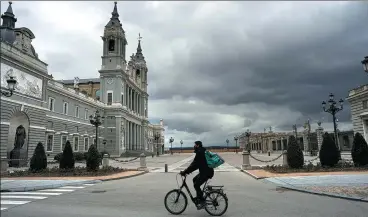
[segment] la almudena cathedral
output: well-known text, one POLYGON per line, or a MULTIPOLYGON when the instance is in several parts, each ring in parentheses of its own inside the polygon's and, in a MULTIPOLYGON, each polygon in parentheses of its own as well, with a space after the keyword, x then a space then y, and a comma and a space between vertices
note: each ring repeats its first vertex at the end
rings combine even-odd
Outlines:
MULTIPOLYGON (((84 79, 76 77, 72 80, 66 81, 60 81, 54 80, 47 64, 39 59, 32 42, 35 37, 34 33, 26 27, 16 27, 17 18, 13 12, 11 1, 6 11, 2 16, 1 35, 1 132, 0 138, 2 159, 26 159, 31 157, 38 142, 43 142, 47 156, 51 157, 63 151, 66 141, 70 141, 74 152, 87 152, 90 145, 96 143, 96 131, 98 151, 107 151, 111 156, 136 155, 145 152, 160 154, 164 151, 164 125, 162 120, 156 125, 150 124, 148 120, 148 107, 147 78, 148 68, 141 47, 141 40, 139 39, 136 52, 127 63, 126 58, 126 50, 127 42, 125 32, 120 21, 116 1, 111 16, 104 28, 101 44, 103 48, 102 61, 99 78, 84 79)), ((25 163, 19 160, 18 166, 25 163)))

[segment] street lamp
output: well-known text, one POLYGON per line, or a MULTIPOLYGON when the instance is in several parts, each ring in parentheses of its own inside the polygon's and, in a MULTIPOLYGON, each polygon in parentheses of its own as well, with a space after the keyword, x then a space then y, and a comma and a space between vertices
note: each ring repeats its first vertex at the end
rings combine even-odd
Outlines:
POLYGON ((11 97, 13 94, 14 89, 15 91, 15 86, 17 82, 14 78, 13 76, 10 76, 8 80, 7 78, 7 90, 3 91, 1 91, 1 95, 5 96, 6 97, 11 97))
POLYGON ((157 131, 155 135, 154 133, 154 138, 156 142, 156 146, 157 156, 159 156, 159 148, 158 141, 160 137, 160 135, 157 131))
POLYGON ((227 146, 227 150, 229 147, 229 141, 230 140, 226 139, 227 146))
POLYGON ((171 152, 171 156, 173 154, 172 147, 172 143, 174 142, 174 138, 170 137, 169 141, 171 145, 171 150, 170 148, 171 152))
POLYGON ((182 151, 183 140, 180 141, 181 147, 181 153, 182 151))
POLYGON ((239 136, 235 136, 234 139, 236 143, 236 153, 238 153, 237 147, 238 137, 239 136))
MULTIPOLYGON (((245 135, 247 138, 247 147, 249 153, 250 151, 250 143, 249 145, 250 141, 251 132, 249 130, 248 128, 245 134, 245 135)), ((247 149, 244 147, 243 151, 244 151, 247 149)))
POLYGON ((337 146, 339 151, 340 151, 340 148, 338 144, 337 130, 336 119, 336 115, 339 111, 343 110, 343 102, 345 102, 341 99, 339 100, 340 106, 338 107, 336 106, 337 102, 334 99, 334 95, 331 93, 330 93, 328 102, 330 107, 326 108, 326 102, 324 101, 323 100, 322 105, 324 112, 326 112, 332 114, 333 118, 334 132, 334 136, 335 142, 337 146))
POLYGON ((360 62, 363 64, 364 71, 367 73, 368 73, 368 56, 366 56, 364 60, 360 62))
POLYGON ((89 116, 90 122, 94 127, 95 125, 96 131, 96 147, 97 149, 98 139, 98 128, 103 122, 105 117, 101 116, 98 110, 96 110, 95 114, 89 116))

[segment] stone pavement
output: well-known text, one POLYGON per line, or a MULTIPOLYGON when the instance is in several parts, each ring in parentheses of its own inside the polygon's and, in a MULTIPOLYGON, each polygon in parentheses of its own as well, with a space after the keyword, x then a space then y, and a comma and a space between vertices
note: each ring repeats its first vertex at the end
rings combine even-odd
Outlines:
MULTIPOLYGON (((63 217, 67 216, 76 217, 104 217, 108 216, 121 217, 172 217, 164 207, 164 197, 169 190, 177 188, 176 173, 148 173, 144 175, 131 178, 100 183, 93 186, 43 200, 39 200, 5 210, 1 212, 1 217, 63 217)), ((368 203, 356 202, 327 197, 323 197, 277 188, 273 183, 258 181, 240 172, 218 172, 210 183, 214 185, 225 185, 224 189, 229 199, 229 208, 224 216, 229 217, 320 217, 364 217, 368 212, 368 203)), ((202 217, 210 216, 203 210, 198 211, 189 200, 188 207, 181 216, 202 217)), ((192 177, 196 174, 191 174, 188 178, 188 184, 193 193, 192 177)))
POLYGON ((101 182, 98 180, 47 180, 43 179, 33 180, 27 180, 5 179, 7 180, 1 179, 1 192, 7 191, 14 192, 31 191, 40 190, 44 189, 61 187, 70 185, 74 185, 91 184, 101 182))
POLYGON ((368 202, 368 174, 354 174, 349 175, 335 175, 313 176, 305 176, 283 177, 278 177, 266 178, 265 180, 273 183, 281 187, 282 187, 294 190, 335 197, 357 200, 368 202))
POLYGON ((124 171, 124 172, 103 176, 81 177, 25 177, 3 178, 1 180, 1 191, 12 192, 32 191, 60 187, 72 185, 90 184, 99 182, 119 179, 128 178, 140 175, 144 175, 145 171, 124 171))
POLYGON ((9 209, 35 201, 39 200, 43 200, 51 197, 73 192, 77 190, 83 189, 87 187, 93 186, 94 184, 90 184, 72 183, 68 182, 71 184, 75 184, 73 185, 72 185, 60 187, 56 189, 46 189, 37 191, 29 192, 1 192, 1 196, 0 194, 1 200, 0 202, 1 206, 1 211, 9 209))

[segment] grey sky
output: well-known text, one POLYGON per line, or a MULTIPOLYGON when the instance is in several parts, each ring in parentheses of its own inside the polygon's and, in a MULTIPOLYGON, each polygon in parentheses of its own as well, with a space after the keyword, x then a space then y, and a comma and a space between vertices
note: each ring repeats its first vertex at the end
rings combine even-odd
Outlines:
MULTIPOLYGON (((347 97, 349 90, 367 82, 367 76, 363 71, 360 62, 368 53, 368 4, 364 2, 297 2, 118 2, 118 9, 128 42, 128 56, 136 50, 138 33, 143 36, 142 46, 149 68, 149 116, 154 119, 163 118, 168 127, 166 134, 167 140, 171 135, 176 139, 174 146, 182 139, 186 145, 197 139, 201 139, 208 144, 223 144, 226 139, 249 128, 252 131, 263 131, 264 127, 272 126, 277 130, 290 130, 293 123, 301 124, 309 117, 314 123, 321 119, 325 128, 332 129, 331 116, 321 111, 321 101, 327 99, 330 92, 335 93, 338 99, 347 97)), ((57 79, 69 79, 78 74, 80 78, 97 77, 101 63, 102 43, 100 37, 103 33, 103 28, 110 18, 114 2, 71 2, 14 2, 13 9, 18 21, 16 25, 30 28, 36 37, 33 43, 41 59, 49 64, 49 71, 57 79)), ((345 101, 345 110, 339 114, 340 126, 344 129, 351 129, 349 104, 345 101)), ((2 12, 6 9, 8 2, 1 2, 2 12)))

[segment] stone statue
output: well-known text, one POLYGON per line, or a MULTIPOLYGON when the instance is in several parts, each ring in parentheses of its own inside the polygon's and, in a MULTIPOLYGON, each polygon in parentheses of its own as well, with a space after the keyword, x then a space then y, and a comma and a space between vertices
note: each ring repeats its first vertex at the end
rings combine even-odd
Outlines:
POLYGON ((78 88, 79 82, 79 77, 74 77, 74 88, 78 88))
POLYGON ((318 121, 317 123, 320 128, 321 126, 321 121, 318 121))
POLYGON ((15 140, 14 145, 14 149, 21 149, 23 146, 25 142, 26 136, 26 132, 25 128, 21 125, 19 125, 16 130, 15 140))
POLYGON ((16 129, 15 139, 14 144, 14 148, 10 153, 10 157, 11 161, 9 161, 9 166, 12 167, 17 167, 26 166, 27 164, 27 160, 25 160, 27 157, 27 149, 23 149, 26 137, 26 132, 25 128, 21 125, 19 125, 16 129))

